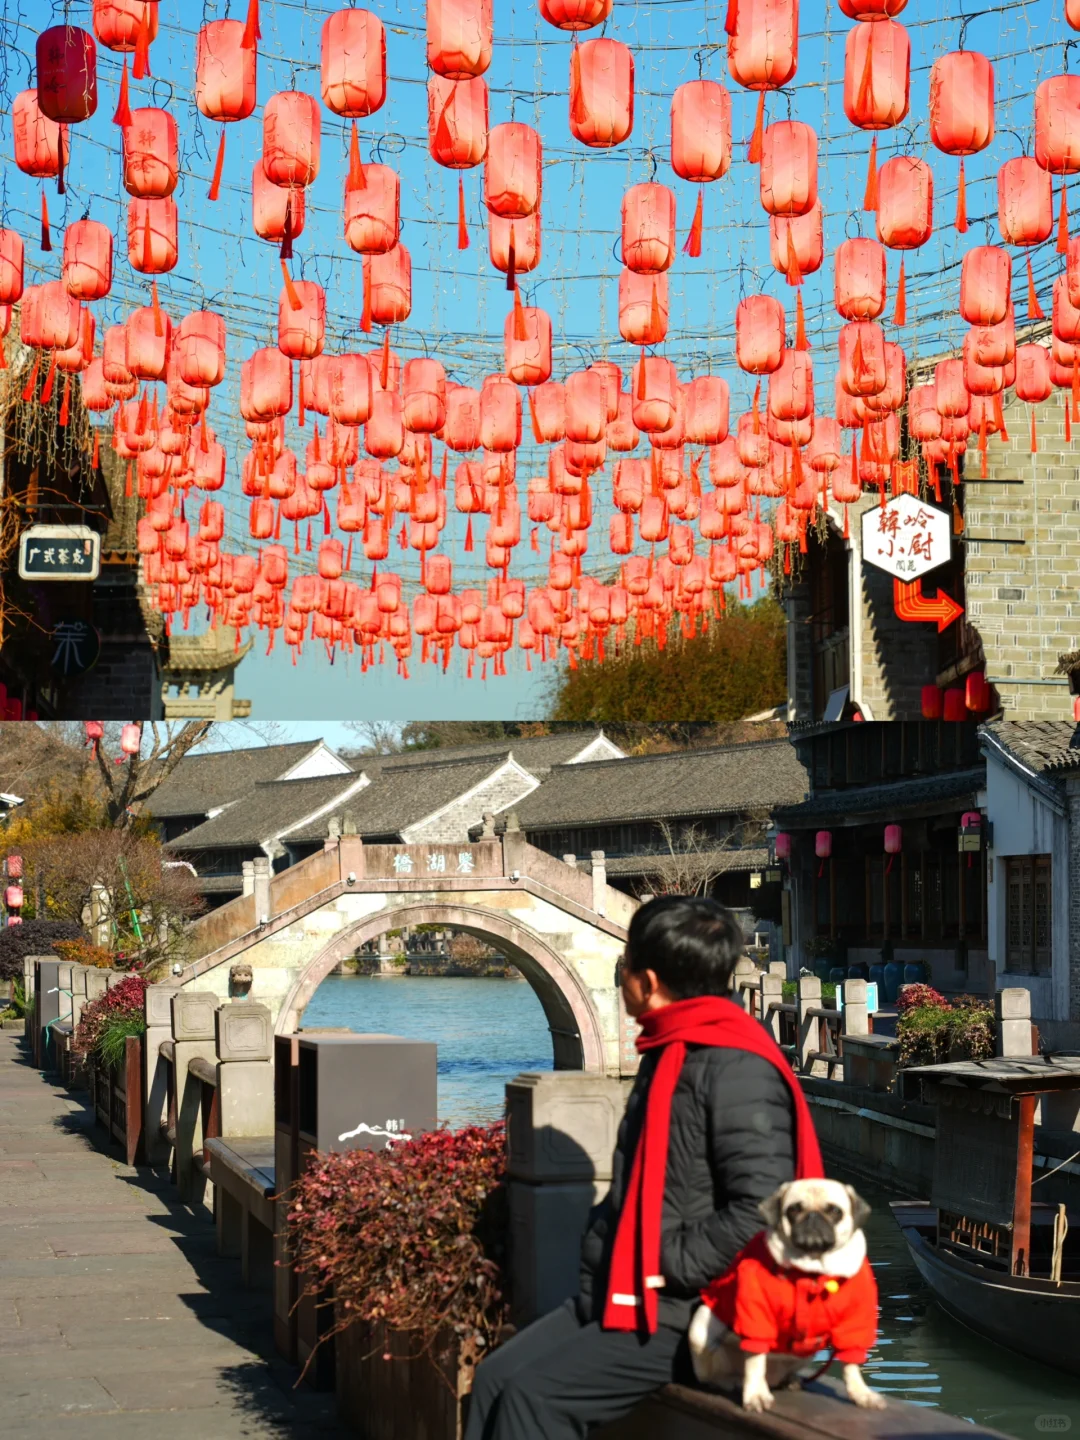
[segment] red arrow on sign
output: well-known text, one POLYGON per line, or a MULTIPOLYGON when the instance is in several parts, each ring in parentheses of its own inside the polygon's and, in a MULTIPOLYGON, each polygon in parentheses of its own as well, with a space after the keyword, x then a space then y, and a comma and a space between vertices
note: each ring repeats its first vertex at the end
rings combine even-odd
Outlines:
POLYGON ((918 622, 927 621, 936 622, 939 634, 964 613, 964 609, 940 588, 933 598, 924 596, 920 578, 910 584, 894 578, 894 606, 897 616, 906 621, 918 622))

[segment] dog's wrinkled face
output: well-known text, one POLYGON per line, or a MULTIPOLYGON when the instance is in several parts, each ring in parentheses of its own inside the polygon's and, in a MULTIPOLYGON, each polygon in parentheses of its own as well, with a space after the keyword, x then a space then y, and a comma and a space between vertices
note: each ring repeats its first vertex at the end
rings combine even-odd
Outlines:
POLYGON ((813 1179, 794 1181, 782 1186, 759 1205, 759 1210, 769 1229, 778 1233, 790 1251, 810 1256, 819 1256, 843 1246, 863 1225, 871 1210, 851 1186, 833 1180, 813 1179))

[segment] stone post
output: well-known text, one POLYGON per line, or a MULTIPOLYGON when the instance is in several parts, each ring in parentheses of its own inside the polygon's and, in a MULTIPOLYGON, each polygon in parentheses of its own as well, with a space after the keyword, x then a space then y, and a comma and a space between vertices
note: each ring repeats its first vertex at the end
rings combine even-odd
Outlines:
POLYGON ((507 876, 513 876, 515 872, 522 875, 525 870, 525 836, 517 820, 516 813, 512 813, 507 821, 502 837, 503 873, 507 876))
POLYGON ((167 1164, 170 1145, 162 1132, 162 1125, 167 1119, 167 1100, 168 1066, 159 1053, 161 1042, 173 1039, 172 1020, 172 998, 180 993, 178 985, 166 983, 147 986, 143 1010, 147 1027, 144 1039, 143 1055, 144 1073, 143 1093, 144 1097, 143 1141, 147 1164, 167 1164))
POLYGON ((87 968, 86 979, 86 991, 87 1003, 99 998, 106 993, 109 987, 108 971, 95 967, 87 968))
POLYGON ((797 1046, 798 1072, 805 1075, 827 1077, 828 1066, 823 1060, 810 1060, 811 1052, 819 1050, 819 1016, 806 1014, 808 1010, 821 1008, 821 981, 815 976, 799 976, 797 983, 797 1046))
POLYGON ((253 895, 255 887, 254 876, 254 865, 252 860, 244 860, 242 863, 242 895, 245 896, 253 895))
POLYGON ((742 983, 749 980, 751 976, 757 976, 759 972, 757 967, 749 956, 743 955, 737 959, 732 978, 732 998, 748 1013, 752 1013, 752 1004, 751 991, 742 983))
POLYGON ((781 1027, 782 1017, 779 1011, 769 1012, 769 1006, 774 1003, 779 1004, 783 1002, 783 979, 774 973, 763 973, 760 978, 760 1001, 762 1021, 776 1043, 780 1044, 782 1031, 781 1027))
POLYGON ((200 1058, 213 1063, 216 1059, 214 1014, 219 1000, 213 993, 182 990, 172 996, 171 1005, 177 1116, 175 1148, 175 1171, 181 1200, 198 1205, 203 1199, 205 1184, 202 1174, 194 1168, 193 1159, 202 1146, 201 1083, 188 1076, 191 1059, 200 1058))
POLYGON ((24 1041, 33 1047, 35 1024, 35 1007, 33 1003, 35 992, 35 959, 39 957, 25 956, 23 960, 23 976, 22 983, 24 995, 28 1003, 28 1007, 24 1020, 24 1041))
POLYGON ((256 857, 253 862, 253 892, 255 899, 256 925, 266 924, 272 916, 271 899, 271 871, 269 858, 265 855, 256 857))
MULTIPOLYGON (((215 1013, 218 1097, 222 1140, 261 1137, 269 1150, 273 1146, 274 1115, 273 1018, 267 1006, 251 1001, 234 1001, 219 1007, 215 1013)), ((270 1230, 253 1217, 250 1209, 221 1186, 216 1193, 215 1213, 219 1254, 240 1254, 243 1283, 250 1284, 255 1274, 273 1271, 273 1236, 270 1230)))
POLYGON ((57 973, 58 999, 58 1018, 60 1024, 72 1024, 72 978, 73 966, 71 962, 59 962, 57 973))
POLYGON ((592 907, 595 913, 601 916, 606 915, 606 895, 607 881, 605 852, 601 850, 591 851, 592 907))
POLYGON ((562 862, 572 868, 576 868, 577 862, 577 858, 575 854, 568 853, 563 855, 561 858, 562 862))
POLYGON ((506 1086, 510 1222, 510 1267, 515 1323, 520 1326, 556 1308, 566 1299, 577 1294, 581 1241, 590 1208, 601 1199, 609 1187, 615 1139, 624 1107, 624 1088, 617 1079, 567 1071, 521 1074, 506 1086))
POLYGON ((1011 987, 997 991, 995 997, 997 1055, 1004 1057, 1026 1057, 1032 1055, 1031 1003, 1029 990, 1021 987, 1011 987))
POLYGON ((867 988, 867 982, 860 978, 849 978, 842 982, 843 1003, 840 1046, 843 1058, 842 1065, 844 1083, 856 1083, 844 1044, 843 1036, 864 1037, 870 1034, 867 988))

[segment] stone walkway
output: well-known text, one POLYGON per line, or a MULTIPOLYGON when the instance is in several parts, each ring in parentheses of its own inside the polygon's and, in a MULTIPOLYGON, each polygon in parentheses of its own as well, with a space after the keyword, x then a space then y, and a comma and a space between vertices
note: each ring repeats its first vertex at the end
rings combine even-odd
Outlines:
POLYGON ((205 1211, 194 1213, 177 1203, 168 1179, 121 1164, 103 1150, 104 1133, 94 1129, 84 1095, 67 1093, 27 1062, 18 1032, 0 1031, 0 1433, 7 1436, 72 1436, 84 1440, 155 1436, 165 1440, 171 1416, 180 1421, 182 1440, 231 1440, 236 1437, 346 1436, 336 1422, 333 1396, 293 1388, 297 1372, 274 1354, 269 1294, 242 1289, 238 1261, 217 1257, 213 1224, 205 1211))

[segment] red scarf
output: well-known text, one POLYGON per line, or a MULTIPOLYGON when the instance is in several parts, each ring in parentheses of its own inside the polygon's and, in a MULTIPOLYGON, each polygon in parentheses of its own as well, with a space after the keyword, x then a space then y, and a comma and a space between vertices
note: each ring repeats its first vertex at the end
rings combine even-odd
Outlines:
POLYGON ((657 1330, 658 1290, 665 1284, 660 1271, 661 1222, 665 1185, 672 1098, 683 1066, 687 1044, 739 1049, 760 1056, 775 1065, 790 1089, 795 1113, 795 1177, 800 1179, 821 1177, 824 1169, 808 1103, 786 1057, 760 1022, 752 1018, 734 1002, 716 995, 673 1002, 642 1017, 637 1050, 662 1049, 648 1092, 645 1117, 637 1145, 615 1236, 602 1328, 630 1332, 643 1328, 650 1334, 657 1330))

